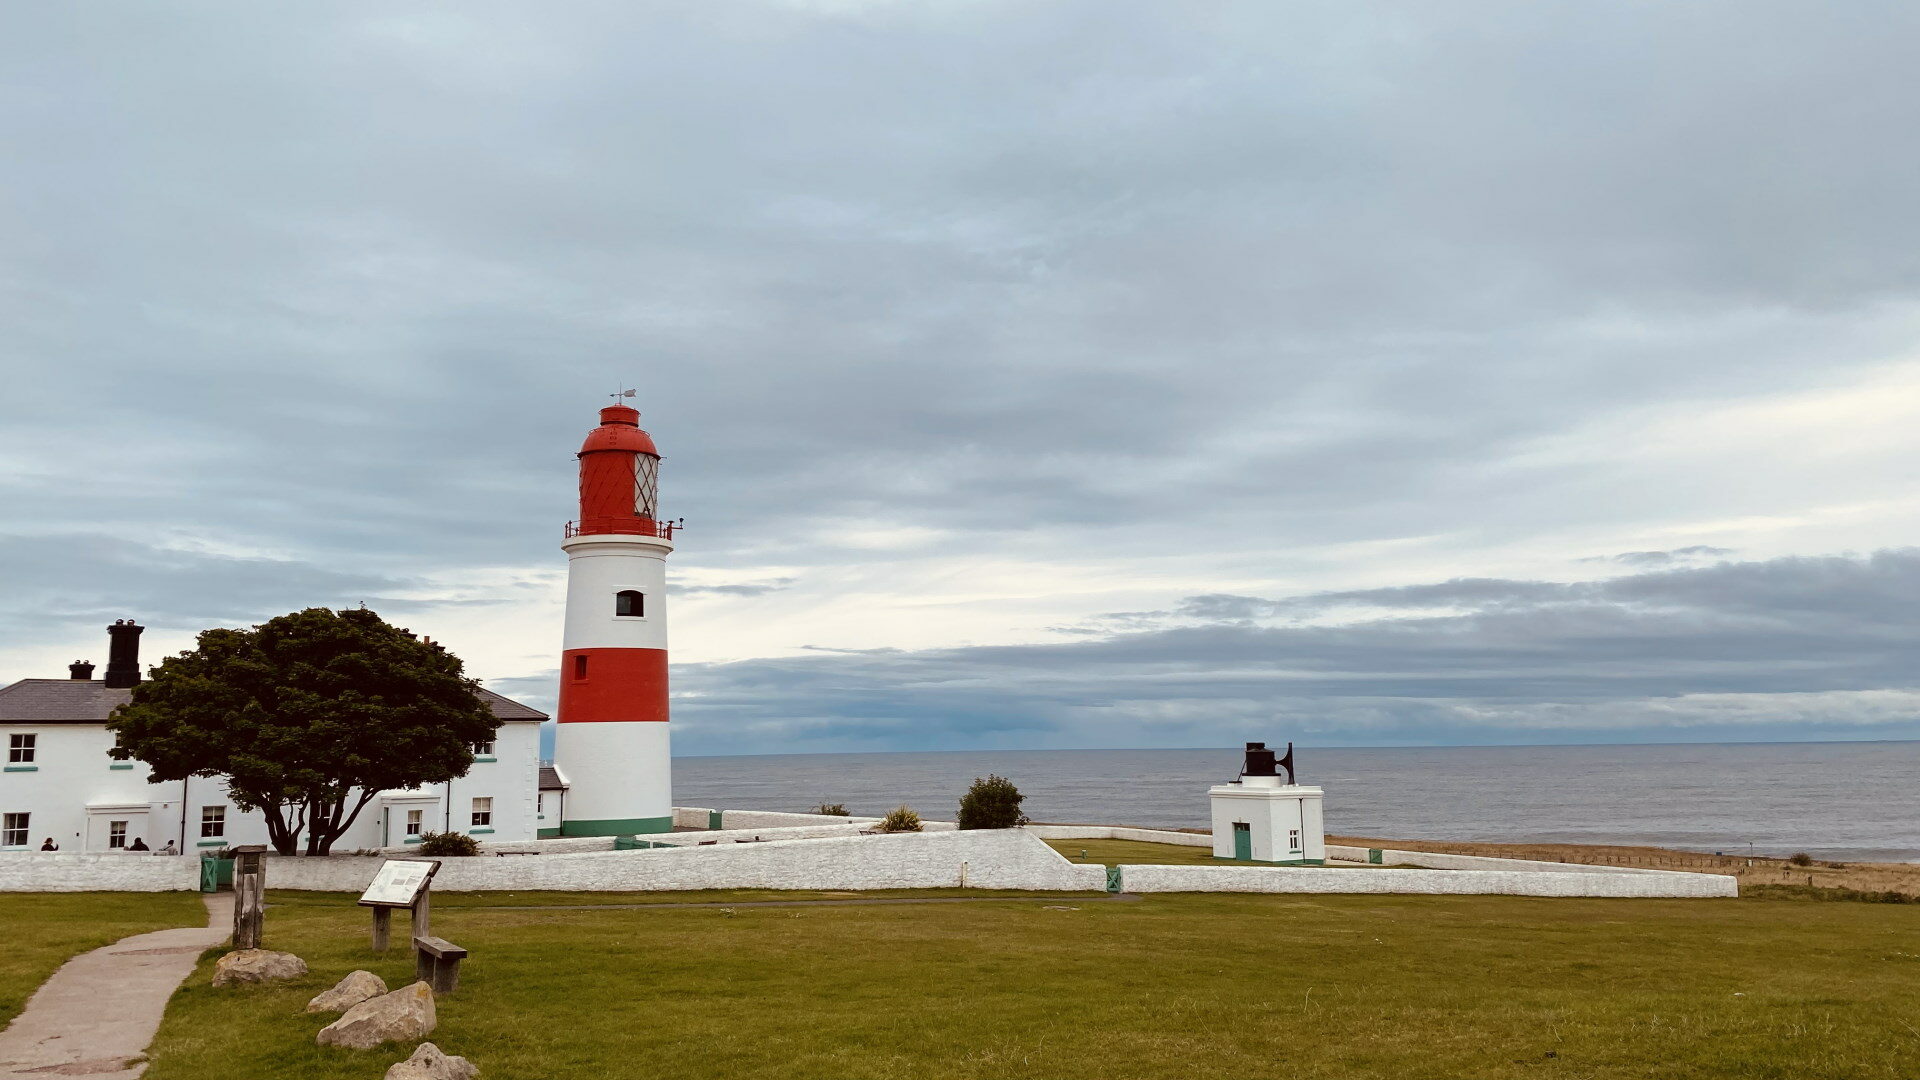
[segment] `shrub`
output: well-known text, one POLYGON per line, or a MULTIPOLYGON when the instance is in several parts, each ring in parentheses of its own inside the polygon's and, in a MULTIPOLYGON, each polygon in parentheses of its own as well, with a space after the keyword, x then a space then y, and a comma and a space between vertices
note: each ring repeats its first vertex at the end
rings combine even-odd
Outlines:
POLYGON ((428 832, 422 834, 418 850, 423 856, 438 857, 451 857, 474 856, 479 853, 480 842, 470 835, 456 832, 428 832))
POLYGON ((851 816, 845 804, 836 803, 828 804, 823 802, 817 805, 811 812, 818 815, 839 816, 851 816))
POLYGON ((1813 860, 1810 855, 1804 852, 1800 852, 1792 855, 1788 860, 1792 865, 1804 867, 1812 865, 1813 860))
POLYGON ((958 825, 960 829, 995 829, 1010 828, 1026 824, 1028 820, 1019 807, 1025 798, 1010 780, 991 773, 987 778, 977 778, 959 802, 958 825))
POLYGON ((888 833, 920 832, 923 828, 920 816, 909 806, 903 805, 889 813, 876 827, 879 832, 888 833))

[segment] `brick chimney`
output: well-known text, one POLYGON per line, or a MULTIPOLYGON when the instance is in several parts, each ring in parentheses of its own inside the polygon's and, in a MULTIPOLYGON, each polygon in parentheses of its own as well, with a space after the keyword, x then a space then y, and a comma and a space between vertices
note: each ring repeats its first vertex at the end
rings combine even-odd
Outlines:
POLYGON ((107 628, 110 638, 109 658, 103 680, 104 685, 109 688, 130 688, 142 681, 138 662, 139 636, 144 628, 129 620, 118 620, 107 628))

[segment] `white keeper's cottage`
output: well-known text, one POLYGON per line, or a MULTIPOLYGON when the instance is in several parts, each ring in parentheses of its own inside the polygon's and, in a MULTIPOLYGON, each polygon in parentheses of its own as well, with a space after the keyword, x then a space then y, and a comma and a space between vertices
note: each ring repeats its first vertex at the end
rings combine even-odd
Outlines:
MULTIPOLYGON (((95 680, 91 663, 72 664, 69 679, 24 679, 0 689, 0 742, 5 742, 4 772, 0 772, 0 851, 39 850, 49 837, 62 851, 106 853, 135 847, 137 839, 156 852, 170 842, 182 853, 268 841, 264 819, 233 806, 223 781, 209 777, 149 784, 146 764, 109 758, 114 738, 104 725, 111 710, 127 701, 141 676, 137 658, 139 625, 121 621, 110 628, 110 662, 104 679, 95 680)), ((468 776, 432 788, 381 791, 333 848, 337 852, 408 844, 425 832, 463 832, 498 841, 530 841, 546 823, 540 820, 541 802, 548 802, 557 828, 560 790, 543 793, 538 732, 547 715, 485 689, 479 692, 501 723, 494 743, 480 748, 468 776)), ((565 783, 557 777, 547 780, 557 789, 565 783)))

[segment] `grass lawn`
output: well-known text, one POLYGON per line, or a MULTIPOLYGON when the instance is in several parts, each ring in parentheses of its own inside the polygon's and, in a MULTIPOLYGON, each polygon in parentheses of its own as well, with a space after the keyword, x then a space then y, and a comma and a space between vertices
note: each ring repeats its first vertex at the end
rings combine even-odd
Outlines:
MULTIPOLYGON (((1911 1078, 1920 1055, 1920 906, 1763 900, 1641 900, 1496 897, 1157 895, 1116 903, 1052 896, 958 904, 736 909, 490 910, 504 895, 435 897, 435 932, 472 950, 459 994, 442 1000, 436 1044, 474 1059, 492 1080, 649 1080, 970 1078, 1416 1077, 1911 1078)), ((375 959, 366 948, 367 914, 344 895, 272 893, 266 944, 305 956, 314 973, 290 985, 213 991, 208 961, 172 1002, 147 1080, 345 1080, 376 1076, 412 1046, 363 1053, 315 1047, 311 1036, 328 1018, 303 1015, 305 1000, 355 967, 371 968, 395 986, 410 980, 411 962, 401 949, 375 959)), ((613 893, 610 904, 666 898, 613 893)))
POLYGON ((42 982, 70 958, 133 934, 174 927, 206 925, 206 911, 198 893, 0 893, 0 928, 4 928, 0 953, 0 1027, 13 1019, 42 982))

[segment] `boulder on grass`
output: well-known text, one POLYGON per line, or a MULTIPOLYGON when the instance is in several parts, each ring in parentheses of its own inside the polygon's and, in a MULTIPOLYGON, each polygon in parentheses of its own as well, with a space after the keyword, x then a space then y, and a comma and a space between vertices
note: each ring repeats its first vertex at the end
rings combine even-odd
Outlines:
POLYGON ((339 1019, 319 1031, 315 1039, 318 1044, 360 1049, 370 1049, 387 1042, 406 1041, 423 1038, 434 1030, 437 1020, 433 994, 427 982, 417 982, 411 985, 353 1006, 339 1019))
POLYGON ((218 959, 212 981, 212 986, 219 987, 301 977, 309 971, 302 958, 290 953, 256 949, 229 952, 218 959))
POLYGON ((474 1080, 479 1074, 479 1069, 463 1057, 447 1055, 431 1042, 425 1042, 406 1060, 392 1065, 385 1075, 385 1080, 474 1080))
POLYGON ((327 1012, 342 1013, 362 1002, 388 993, 388 987, 380 977, 364 970, 356 970, 344 978, 332 988, 314 997, 308 1004, 305 1011, 309 1013, 327 1012))

